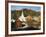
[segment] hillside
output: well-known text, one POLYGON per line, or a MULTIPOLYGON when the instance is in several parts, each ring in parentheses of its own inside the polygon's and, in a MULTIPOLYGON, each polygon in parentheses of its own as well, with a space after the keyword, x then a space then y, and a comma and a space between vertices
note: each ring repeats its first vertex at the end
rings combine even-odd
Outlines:
POLYGON ((21 16, 22 10, 23 10, 24 15, 25 17, 29 15, 33 16, 31 17, 35 16, 39 16, 40 14, 40 12, 37 12, 33 10, 29 9, 23 9, 21 10, 17 10, 11 11, 11 18, 13 19, 17 19, 15 18, 21 16))

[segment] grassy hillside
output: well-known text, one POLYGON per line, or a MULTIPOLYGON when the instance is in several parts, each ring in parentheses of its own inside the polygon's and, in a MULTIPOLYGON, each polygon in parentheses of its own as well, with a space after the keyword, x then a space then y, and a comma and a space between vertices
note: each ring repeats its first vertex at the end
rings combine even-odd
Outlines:
POLYGON ((11 11, 11 19, 15 19, 20 16, 21 16, 22 10, 23 10, 24 15, 25 17, 29 15, 33 16, 31 17, 35 16, 39 16, 40 14, 40 12, 38 12, 28 9, 23 9, 21 10, 17 10, 11 11))

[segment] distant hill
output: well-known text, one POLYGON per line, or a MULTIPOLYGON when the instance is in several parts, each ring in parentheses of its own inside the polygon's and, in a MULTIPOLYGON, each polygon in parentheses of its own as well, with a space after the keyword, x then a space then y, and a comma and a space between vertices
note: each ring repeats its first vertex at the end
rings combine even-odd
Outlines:
POLYGON ((17 10, 11 11, 11 17, 15 19, 17 17, 21 16, 22 11, 23 10, 23 12, 25 17, 29 15, 33 16, 31 17, 35 16, 39 16, 40 14, 40 12, 37 12, 33 10, 29 9, 22 9, 22 10, 17 10))

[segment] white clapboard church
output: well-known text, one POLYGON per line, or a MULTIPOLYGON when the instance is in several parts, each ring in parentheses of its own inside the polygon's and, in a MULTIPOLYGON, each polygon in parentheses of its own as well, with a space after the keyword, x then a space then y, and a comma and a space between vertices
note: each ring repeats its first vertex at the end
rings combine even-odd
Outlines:
POLYGON ((23 22, 22 24, 26 25, 25 26, 21 28, 25 28, 29 26, 27 24, 26 21, 26 17, 24 17, 24 14, 22 10, 21 17, 20 15, 19 20, 23 22))
POLYGON ((19 18, 20 21, 26 21, 25 17, 24 16, 23 12, 22 10, 21 16, 19 18))

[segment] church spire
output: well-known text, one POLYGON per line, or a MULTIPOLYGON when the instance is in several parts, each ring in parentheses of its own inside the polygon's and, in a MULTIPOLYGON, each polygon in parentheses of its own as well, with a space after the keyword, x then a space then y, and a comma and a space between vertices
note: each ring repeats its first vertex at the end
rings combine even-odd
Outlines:
POLYGON ((20 21, 26 21, 23 13, 23 9, 20 17, 19 16, 20 21))
POLYGON ((23 10, 22 11, 21 17, 24 17, 23 10))

